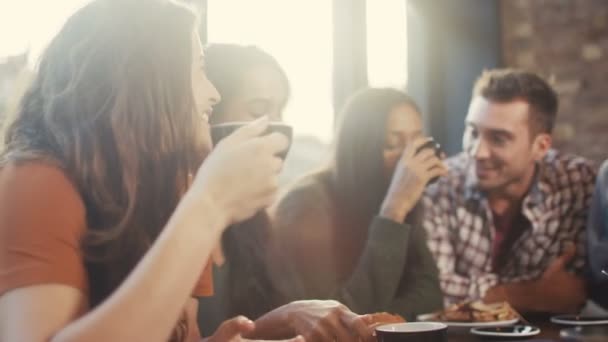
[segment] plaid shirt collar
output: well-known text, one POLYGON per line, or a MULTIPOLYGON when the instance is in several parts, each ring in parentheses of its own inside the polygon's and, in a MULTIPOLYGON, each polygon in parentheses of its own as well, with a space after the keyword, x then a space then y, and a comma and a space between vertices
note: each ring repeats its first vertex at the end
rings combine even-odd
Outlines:
MULTIPOLYGON (((545 170, 544 164, 545 158, 541 162, 537 163, 533 181, 529 190, 523 200, 522 205, 524 209, 524 214, 534 223, 534 212, 538 212, 542 211, 546 199, 551 195, 550 186, 542 176, 545 170), (526 209, 530 209, 529 213, 526 209), (533 210, 536 208, 540 210, 533 210)), ((467 157, 467 168, 464 186, 464 195, 465 201, 482 202, 487 208, 487 203, 483 191, 478 188, 475 181, 474 167, 471 167, 471 161, 469 157, 467 157)))

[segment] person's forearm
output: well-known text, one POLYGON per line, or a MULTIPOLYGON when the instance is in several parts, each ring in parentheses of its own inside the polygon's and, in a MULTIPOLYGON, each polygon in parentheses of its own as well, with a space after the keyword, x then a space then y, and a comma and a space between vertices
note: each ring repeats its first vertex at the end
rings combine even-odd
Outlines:
POLYGON ((415 262, 410 262, 402 280, 398 295, 391 305, 391 311, 400 314, 409 320, 413 320, 419 314, 437 311, 443 308, 443 296, 439 281, 438 269, 436 265, 435 260, 426 245, 426 235, 423 228, 413 229, 412 240, 410 247, 410 260, 415 260, 415 262))
POLYGON ((395 298, 407 261, 408 250, 411 246, 409 239, 411 232, 414 228, 407 224, 403 224, 381 217, 375 217, 372 221, 369 231, 368 240, 357 265, 347 282, 333 293, 331 297, 347 306, 356 313, 367 313, 384 310, 395 298))
POLYGON ((443 308, 443 298, 441 290, 437 282, 436 278, 431 275, 425 274, 413 273, 412 276, 420 277, 412 281, 413 284, 407 285, 402 294, 396 297, 386 311, 398 314, 409 320, 416 320, 416 316, 421 314, 434 312, 443 308))
POLYGON ((386 219, 391 220, 397 223, 403 223, 406 217, 411 210, 413 206, 410 202, 398 201, 392 199, 390 195, 387 195, 381 206, 380 211, 378 216, 386 219))
POLYGON ((171 333, 202 271, 211 251, 221 235, 222 230, 227 222, 210 200, 193 202, 186 195, 154 244, 127 278, 109 298, 98 307, 66 327, 55 336, 51 341, 166 341, 171 333))
POLYGON ((402 296, 395 298, 388 309, 386 311, 400 315, 409 321, 415 321, 418 315, 435 312, 444 308, 443 298, 440 292, 436 293, 433 288, 432 291, 427 289, 423 293, 413 292, 407 293, 402 296))
POLYGON ((488 290, 484 298, 484 302, 492 302, 507 301, 516 310, 520 312, 547 311, 542 300, 539 299, 540 295, 537 290, 537 287, 533 281, 526 281, 528 282, 512 283, 498 285, 488 290))

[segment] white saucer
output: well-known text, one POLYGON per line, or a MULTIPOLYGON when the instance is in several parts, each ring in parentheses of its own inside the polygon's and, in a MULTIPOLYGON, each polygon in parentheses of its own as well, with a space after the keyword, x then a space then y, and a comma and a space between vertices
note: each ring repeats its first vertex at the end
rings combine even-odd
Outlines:
POLYGON ((494 337, 517 338, 530 337, 540 334, 540 329, 536 327, 532 326, 524 325, 516 325, 509 327, 498 327, 472 328, 471 331, 472 334, 480 336, 494 337))
POLYGON ((558 316, 551 317, 551 322, 556 324, 567 325, 581 326, 596 325, 608 325, 608 316, 597 316, 575 315, 560 315, 558 316))

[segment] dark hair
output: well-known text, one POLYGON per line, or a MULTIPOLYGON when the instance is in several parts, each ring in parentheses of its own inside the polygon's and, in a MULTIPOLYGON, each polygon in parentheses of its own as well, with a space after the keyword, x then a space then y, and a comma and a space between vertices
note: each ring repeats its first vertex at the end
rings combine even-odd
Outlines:
POLYGON ((214 85, 222 97, 222 101, 214 106, 214 114, 210 119, 214 124, 224 112, 224 105, 230 102, 235 96, 241 84, 243 76, 249 71, 257 67, 264 66, 270 67, 276 70, 283 80, 288 99, 290 90, 289 82, 286 74, 275 58, 266 52, 255 46, 248 46, 233 44, 210 44, 205 50, 205 60, 207 72, 207 76, 214 85))
POLYGON ((374 215, 378 214, 382 202, 388 189, 390 179, 386 179, 384 170, 383 153, 385 144, 386 126, 389 114, 396 107, 402 105, 409 105, 419 112, 418 108, 413 100, 405 93, 395 89, 387 88, 367 88, 355 94, 347 101, 340 114, 334 149, 334 164, 332 168, 331 182, 338 206, 339 224, 348 224, 359 229, 367 229, 374 215))
POLYGON ((37 75, 21 101, 19 110, 8 126, 4 141, 4 150, 0 158, 3 163, 30 160, 47 160, 59 165, 74 182, 85 204, 87 227, 82 243, 89 278, 91 307, 97 305, 113 292, 139 261, 160 233, 176 206, 187 185, 189 173, 197 168, 207 152, 201 144, 201 120, 195 111, 191 80, 192 40, 196 19, 192 10, 167 0, 98 0, 90 3, 71 16, 43 54, 37 75))
POLYGON ((519 99, 526 101, 530 106, 530 124, 531 132, 536 133, 551 133, 553 129, 556 118, 558 107, 558 99, 556 93, 549 84, 538 75, 530 72, 514 69, 496 69, 483 72, 476 82, 473 91, 473 96, 481 96, 490 101, 501 102, 507 102, 519 99))
MULTIPOLYGON (((276 293, 268 275, 266 257, 267 245, 270 233, 270 221, 265 211, 261 212, 252 218, 227 228, 222 237, 225 256, 230 265, 228 272, 227 291, 229 307, 228 311, 229 316, 244 315, 253 319, 274 308, 273 303, 278 299, 270 297, 276 293)), ((243 75, 252 69, 261 66, 268 66, 276 70, 284 81, 285 89, 289 93, 289 85, 287 76, 273 56, 254 46, 245 46, 233 44, 211 44, 205 50, 205 58, 207 77, 215 86, 222 97, 222 101, 214 107, 214 113, 211 118, 212 123, 217 122, 225 113, 223 104, 230 102, 237 94, 243 80, 243 75)))

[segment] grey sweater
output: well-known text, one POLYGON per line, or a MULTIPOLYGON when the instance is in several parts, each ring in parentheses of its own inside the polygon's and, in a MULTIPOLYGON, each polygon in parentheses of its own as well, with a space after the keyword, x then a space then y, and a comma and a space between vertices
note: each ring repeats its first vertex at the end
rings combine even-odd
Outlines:
POLYGON ((309 177, 299 183, 282 198, 274 209, 274 254, 271 265, 271 274, 277 287, 287 300, 308 299, 336 299, 358 313, 367 313, 386 311, 399 314, 411 320, 418 314, 429 312, 442 308, 442 296, 438 280, 438 271, 433 258, 427 247, 424 228, 400 223, 376 216, 371 222, 364 245, 352 273, 345 278, 339 277, 336 271, 340 266, 335 264, 333 253, 340 253, 339 241, 335 241, 336 237, 332 219, 334 205, 327 184, 318 177, 309 177))

